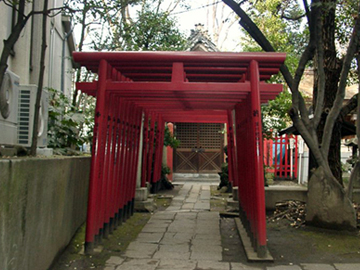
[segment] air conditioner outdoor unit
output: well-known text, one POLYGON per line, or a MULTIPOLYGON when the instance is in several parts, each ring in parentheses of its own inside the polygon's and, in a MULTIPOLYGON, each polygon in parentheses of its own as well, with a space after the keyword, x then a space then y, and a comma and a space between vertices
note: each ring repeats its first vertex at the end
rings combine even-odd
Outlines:
POLYGON ((17 143, 17 136, 18 114, 18 97, 19 77, 15 74, 8 70, 7 70, 4 75, 3 83, 0 87, 0 144, 9 145, 13 145, 17 143))
MULTIPOLYGON (((17 143, 26 147, 30 147, 31 146, 33 127, 34 115, 37 90, 37 85, 19 85, 19 102, 18 125, 18 139, 17 143)), ((39 120, 38 125, 38 138, 37 147, 46 147, 47 145, 48 108, 49 104, 48 95, 48 91, 43 90, 41 99, 40 108, 39 120)))

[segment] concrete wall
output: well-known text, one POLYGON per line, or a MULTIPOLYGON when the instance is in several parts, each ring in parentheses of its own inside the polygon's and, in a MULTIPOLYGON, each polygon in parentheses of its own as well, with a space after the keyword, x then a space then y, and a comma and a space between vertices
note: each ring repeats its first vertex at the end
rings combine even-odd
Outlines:
POLYGON ((87 194, 90 163, 90 157, 71 157, 45 159, 37 158, 0 160, 0 270, 43 270, 48 269, 56 255, 67 245, 76 231, 86 218, 87 194))

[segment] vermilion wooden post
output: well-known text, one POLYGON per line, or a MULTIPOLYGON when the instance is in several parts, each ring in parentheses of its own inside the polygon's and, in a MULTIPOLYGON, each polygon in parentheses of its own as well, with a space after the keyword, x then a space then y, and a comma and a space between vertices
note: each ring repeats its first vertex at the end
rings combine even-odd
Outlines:
POLYGON ((154 145, 154 141, 155 123, 155 116, 156 115, 152 114, 150 116, 150 123, 149 142, 149 147, 148 160, 147 177, 147 181, 150 183, 148 184, 152 184, 152 175, 153 161, 154 145))
POLYGON ((106 127, 105 114, 106 94, 107 64, 106 60, 101 60, 99 66, 99 76, 95 114, 95 120, 92 156, 90 177, 89 184, 88 204, 87 215, 87 221, 85 243, 85 253, 92 253, 94 246, 94 238, 98 228, 96 226, 97 222, 96 217, 99 210, 98 207, 99 192, 100 180, 99 175, 102 169, 101 157, 102 157, 104 150, 103 146, 105 139, 103 131, 106 127))
MULTIPOLYGON (((168 174, 168 180, 173 181, 173 148, 169 146, 167 146, 167 166, 168 166, 170 170, 170 174, 168 174)), ((174 125, 171 123, 167 123, 167 126, 171 135, 173 136, 174 134, 174 125)))
POLYGON ((165 124, 161 116, 159 116, 158 121, 158 127, 157 146, 156 166, 154 169, 156 173, 155 179, 157 187, 157 192, 160 188, 161 182, 160 183, 161 177, 162 163, 164 143, 164 134, 165 124))
POLYGON ((138 109, 135 105, 133 108, 132 115, 130 121, 129 152, 129 166, 128 164, 129 170, 128 176, 129 178, 129 185, 128 192, 129 196, 128 203, 129 207, 128 208, 128 217, 130 217, 133 213, 134 194, 136 185, 136 175, 135 171, 136 169, 135 162, 137 138, 136 124, 138 115, 139 114, 138 109))
POLYGON ((148 132, 149 126, 149 115, 147 111, 144 111, 144 122, 143 141, 143 146, 142 167, 141 186, 141 187, 145 187, 146 185, 147 176, 148 160, 149 139, 149 130, 148 132))
POLYGON ((114 167, 113 174, 112 176, 114 185, 113 188, 113 199, 112 210, 114 221, 114 230, 119 224, 119 217, 118 213, 119 209, 119 193, 120 183, 118 175, 119 167, 120 166, 119 161, 120 144, 121 140, 121 121, 120 123, 122 109, 122 105, 121 101, 119 97, 116 97, 116 109, 117 107, 115 121, 116 125, 115 136, 116 136, 115 145, 114 162, 113 160, 114 167))
POLYGON ((104 238, 108 238, 110 232, 111 200, 111 190, 113 187, 112 178, 111 178, 113 167, 113 159, 114 135, 115 125, 114 121, 115 109, 115 99, 112 93, 110 95, 109 103, 110 101, 109 112, 107 121, 108 123, 107 130, 107 134, 106 153, 104 162, 104 171, 103 182, 105 186, 104 203, 104 213, 103 234, 104 238))
POLYGON ((125 146, 124 167, 124 172, 123 177, 125 182, 125 186, 124 191, 125 191, 124 196, 124 218, 126 221, 129 217, 129 190, 130 182, 129 175, 130 147, 131 127, 131 118, 133 114, 133 109, 134 105, 133 104, 129 104, 126 121, 126 130, 125 134, 126 134, 125 146))
POLYGON ((127 119, 129 111, 129 104, 128 102, 124 102, 123 107, 124 107, 123 111, 123 115, 121 121, 122 125, 121 132, 121 146, 120 157, 119 161, 121 165, 120 166, 120 171, 119 176, 121 184, 120 189, 120 208, 119 213, 120 225, 125 219, 125 215, 124 215, 126 208, 125 210, 126 194, 126 182, 125 167, 126 145, 126 141, 127 123, 127 119))
POLYGON ((153 192, 155 193, 158 191, 159 187, 159 183, 161 171, 162 156, 160 156, 162 152, 163 145, 164 144, 160 142, 161 140, 163 127, 162 123, 163 123, 161 118, 158 114, 156 118, 157 124, 157 126, 155 140, 155 155, 153 169, 153 175, 152 184, 153 192))
POLYGON ((119 130, 118 148, 117 159, 117 164, 116 177, 118 182, 117 195, 117 207, 118 225, 121 225, 123 220, 122 218, 123 216, 123 204, 122 206, 123 198, 122 190, 124 186, 124 185, 122 177, 123 169, 123 153, 124 135, 125 123, 124 121, 126 109, 126 104, 123 99, 121 99, 120 104, 119 130))
POLYGON ((232 186, 237 186, 234 170, 235 162, 235 158, 233 155, 233 150, 234 146, 233 139, 233 123, 232 114, 231 110, 228 110, 227 113, 228 120, 227 123, 227 147, 228 167, 228 173, 229 181, 231 182, 232 186))
POLYGON ((254 173, 255 178, 254 179, 256 194, 255 206, 256 210, 257 234, 257 252, 259 257, 266 257, 266 228, 265 205, 264 177, 263 164, 263 149, 262 145, 263 141, 262 134, 261 115, 260 100, 260 90, 259 83, 260 79, 258 62, 253 60, 250 64, 250 69, 251 97, 252 119, 252 134, 255 140, 255 144, 253 150, 255 153, 254 160, 255 164, 254 173))
POLYGON ((134 205, 134 201, 136 186, 136 179, 137 163, 136 156, 137 158, 138 140, 138 120, 140 113, 139 109, 136 105, 134 108, 132 120, 131 125, 131 136, 132 140, 131 143, 131 158, 129 167, 130 171, 129 174, 130 178, 129 199, 129 216, 133 216, 134 205))
POLYGON ((128 129, 127 144, 127 152, 126 167, 127 189, 126 188, 127 201, 126 206, 127 204, 126 210, 127 208, 126 217, 130 218, 131 214, 132 204, 132 192, 133 178, 132 180, 133 164, 132 164, 134 153, 134 121, 136 113, 136 108, 134 104, 131 104, 129 119, 128 123, 129 123, 128 129))
POLYGON ((112 122, 113 120, 113 125, 112 146, 112 150, 110 164, 110 172, 109 176, 110 186, 110 202, 109 206, 110 226, 110 232, 111 234, 115 228, 116 230, 117 224, 117 219, 116 200, 117 180, 115 177, 117 167, 116 164, 117 159, 118 141, 118 131, 119 133, 118 121, 120 109, 119 108, 119 98, 114 95, 113 97, 114 101, 114 112, 112 122))
POLYGON ((134 212, 135 202, 135 196, 137 180, 137 173, 139 156, 140 148, 140 137, 141 131, 140 133, 142 118, 142 110, 141 108, 137 108, 137 112, 134 124, 135 133, 134 148, 133 169, 133 174, 132 179, 133 177, 132 194, 132 203, 131 214, 132 216, 134 212))

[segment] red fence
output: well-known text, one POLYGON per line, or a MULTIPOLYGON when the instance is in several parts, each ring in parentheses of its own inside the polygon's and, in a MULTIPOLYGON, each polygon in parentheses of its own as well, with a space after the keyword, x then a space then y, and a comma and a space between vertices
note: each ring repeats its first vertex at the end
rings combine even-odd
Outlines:
POLYGON ((266 167, 266 172, 274 173, 274 179, 297 179, 298 169, 298 140, 297 136, 291 135, 284 135, 280 137, 276 137, 272 139, 264 139, 264 163, 266 167))

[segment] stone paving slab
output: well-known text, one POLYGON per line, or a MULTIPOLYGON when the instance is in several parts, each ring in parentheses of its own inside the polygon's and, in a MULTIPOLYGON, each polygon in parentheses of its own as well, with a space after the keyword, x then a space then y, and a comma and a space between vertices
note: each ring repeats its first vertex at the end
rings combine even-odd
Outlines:
POLYGON ((198 226, 195 228, 195 232, 198 234, 208 234, 210 235, 214 233, 214 234, 218 234, 220 233, 220 229, 219 225, 211 225, 213 226, 209 225, 211 226, 198 226))
MULTIPOLYGON (((206 240, 210 238, 208 234, 197 234, 199 233, 195 234, 194 239, 204 239, 206 240)), ((221 237, 220 234, 216 235, 217 234, 213 235, 212 234, 211 239, 214 241, 221 241, 221 237)))
POLYGON ((194 209, 195 204, 193 203, 184 203, 181 208, 182 209, 194 209))
POLYGON ((210 249, 200 249, 192 250, 190 259, 194 260, 198 260, 217 261, 221 261, 222 259, 222 248, 220 247, 214 247, 210 249))
POLYGON ((152 219, 154 220, 150 220, 144 227, 152 227, 163 228, 167 228, 172 222, 172 220, 160 220, 152 219))
POLYGON ((162 212, 158 212, 151 217, 150 221, 155 220, 173 220, 175 218, 176 214, 176 212, 164 211, 162 212))
POLYGON ((214 239, 213 238, 209 239, 209 237, 206 239, 197 239, 199 238, 194 239, 191 241, 192 245, 196 246, 200 246, 207 247, 214 245, 215 246, 221 246, 221 240, 220 238, 214 239))
POLYGON ((171 203, 174 201, 184 201, 186 199, 187 195, 187 193, 185 194, 180 194, 182 195, 178 194, 175 198, 174 196, 171 203))
POLYGON ((160 262, 159 266, 155 269, 160 270, 179 269, 188 270, 192 270, 196 268, 197 262, 198 261, 185 260, 167 259, 162 259, 160 262))
POLYGON ((266 267, 266 270, 303 270, 299 267, 301 266, 295 265, 282 265, 280 266, 266 267))
POLYGON ((174 251, 176 252, 164 251, 159 251, 154 254, 153 258, 161 259, 162 258, 172 259, 183 260, 189 260, 190 258, 190 252, 182 252, 174 251))
POLYGON ((353 264, 341 263, 335 263, 334 265, 336 270, 359 270, 360 268, 360 264, 358 263, 353 264))
POLYGON ((125 259, 121 257, 115 256, 111 256, 106 262, 106 266, 114 266, 119 265, 123 263, 125 259))
POLYGON ((190 245, 187 243, 183 243, 185 244, 170 245, 172 244, 166 245, 160 245, 159 247, 159 251, 157 252, 174 252, 185 253, 190 251, 190 245))
POLYGON ((209 246, 207 243, 207 245, 203 244, 199 244, 193 245, 192 243, 191 247, 191 251, 194 252, 200 252, 215 253, 217 252, 222 253, 222 246, 220 245, 213 245, 209 246))
POLYGON ((194 208, 196 210, 206 210, 210 211, 210 202, 197 202, 199 203, 195 203, 194 208))
POLYGON ((130 243, 126 251, 125 250, 125 255, 126 257, 135 258, 151 258, 155 252, 156 251, 158 250, 158 245, 156 244, 144 243, 136 241, 130 243))
POLYGON ((194 234, 190 232, 166 232, 164 235, 162 242, 163 243, 165 239, 174 240, 178 240, 189 241, 194 238, 194 234))
POLYGON ((193 212, 181 212, 177 213, 177 214, 175 219, 177 220, 182 219, 180 220, 187 219, 196 219, 198 214, 199 213, 193 212))
POLYGON ((201 191, 200 196, 200 200, 210 200, 210 191, 201 191))
POLYGON ((263 268, 256 267, 250 266, 245 265, 241 263, 236 263, 232 262, 230 263, 231 267, 231 270, 262 270, 263 268))
POLYGON ((151 225, 145 225, 142 230, 143 233, 163 233, 168 227, 169 226, 159 227, 151 225))
POLYGON ((136 241, 144 243, 156 243, 156 244, 160 243, 161 239, 164 237, 164 233, 149 233, 141 232, 136 239, 136 241))
POLYGON ((116 266, 105 266, 104 270, 115 270, 116 268, 116 266))
POLYGON ((189 198, 185 199, 185 203, 193 203, 197 202, 197 197, 187 197, 189 198))
POLYGON ((181 209, 181 205, 177 206, 171 206, 173 205, 169 206, 166 210, 167 211, 177 211, 181 209))
POLYGON ((160 262, 159 260, 151 259, 133 259, 131 260, 127 260, 123 263, 115 268, 117 269, 115 270, 155 270, 159 264, 160 262))
POLYGON ((327 264, 302 264, 300 265, 303 269, 304 270, 335 270, 335 267, 331 265, 327 264))
POLYGON ((220 229, 220 225, 219 221, 210 221, 198 219, 196 226, 197 226, 197 229, 209 229, 216 228, 220 229))
POLYGON ((222 262, 206 261, 199 261, 197 265, 197 268, 203 270, 230 270, 230 263, 226 262, 222 262))

